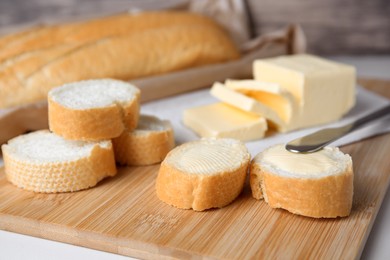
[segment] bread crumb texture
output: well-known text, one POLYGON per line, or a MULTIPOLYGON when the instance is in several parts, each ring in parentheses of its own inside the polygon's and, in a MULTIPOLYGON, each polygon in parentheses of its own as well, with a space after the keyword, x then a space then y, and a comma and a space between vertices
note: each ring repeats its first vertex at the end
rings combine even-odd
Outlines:
POLYGON ((50 91, 48 95, 49 113, 49 127, 51 131, 67 139, 74 140, 95 141, 111 139, 120 136, 125 129, 130 130, 134 129, 138 125, 139 111, 140 90, 131 84, 122 81, 110 79, 93 80, 81 81, 63 85, 50 91))
POLYGON ((116 173, 116 169, 113 150, 111 141, 92 142, 74 141, 67 140, 46 130, 42 130, 17 137, 11 140, 6 144, 2 145, 2 149, 4 160, 6 177, 10 182, 19 187, 30 191, 47 193, 66 192, 76 191, 95 186, 99 181, 108 176, 114 176, 116 173))

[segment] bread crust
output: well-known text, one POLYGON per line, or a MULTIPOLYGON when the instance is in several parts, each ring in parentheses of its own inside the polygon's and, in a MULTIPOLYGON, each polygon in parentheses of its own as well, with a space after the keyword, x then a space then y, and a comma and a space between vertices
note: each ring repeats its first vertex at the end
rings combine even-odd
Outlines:
MULTIPOLYGON (((165 159, 161 164, 156 182, 156 193, 159 199, 168 204, 181 209, 192 209, 196 211, 203 211, 212 208, 221 208, 231 203, 241 192, 244 186, 250 161, 250 154, 246 152, 247 153, 237 167, 232 167, 223 171, 217 171, 210 174, 195 174, 189 173, 171 164, 167 159, 177 152, 178 147, 169 153, 165 159)), ((191 146, 191 142, 183 145, 191 146)))
POLYGON ((25 78, 34 73, 53 59, 63 55, 76 47, 70 44, 63 44, 47 49, 24 53, 11 59, 7 60, 6 64, 0 64, 0 89, 1 97, 7 97, 3 99, 0 99, 1 103, 0 107, 10 107, 19 104, 32 103, 42 99, 43 92, 42 86, 33 88, 26 88, 24 85, 25 78))
POLYGON ((37 50, 45 49, 65 43, 74 43, 80 45, 107 37, 117 35, 127 35, 136 33, 147 30, 180 25, 191 25, 196 24, 215 28, 219 27, 214 21, 204 16, 190 12, 178 11, 158 11, 156 12, 148 12, 136 14, 130 14, 128 13, 115 15, 84 21, 73 23, 68 23, 51 26, 42 26, 6 36, 0 38, 0 47, 5 47, 0 50, 0 63, 19 54, 37 50))
POLYGON ((252 190, 252 194, 255 199, 263 199, 273 208, 283 208, 295 214, 316 218, 329 218, 344 217, 349 215, 352 207, 353 189, 353 174, 352 165, 348 165, 345 171, 336 175, 328 176, 320 178, 294 178, 281 176, 266 170, 257 162, 253 161, 250 168, 250 185, 252 190))
POLYGON ((240 168, 230 172, 222 172, 215 175, 204 176, 200 175, 192 175, 181 171, 163 162, 160 168, 156 183, 156 190, 158 198, 166 203, 181 209, 192 209, 196 211, 201 211, 212 208, 221 208, 231 203, 242 191, 245 181, 248 164, 243 164, 240 168))
POLYGON ((124 14, 81 22, 54 26, 48 26, 31 30, 26 37, 7 37, 11 39, 15 38, 19 40, 11 41, 0 37, 0 46, 3 41, 6 48, 0 50, 0 67, 6 64, 12 64, 12 70, 19 71, 24 77, 17 77, 13 75, 0 74, 0 107, 6 107, 18 105, 44 100, 48 91, 53 88, 63 84, 81 80, 107 77, 126 80, 175 71, 182 69, 236 59, 240 54, 237 48, 224 30, 210 18, 189 12, 175 12, 147 12, 134 15, 124 14), (25 55, 31 55, 29 66, 12 62, 25 55), (61 47, 65 49, 61 52, 55 50, 61 47))
POLYGON ((122 165, 137 166, 149 165, 161 162, 163 160, 170 150, 174 148, 175 144, 173 129, 171 128, 164 131, 154 131, 147 134, 135 134, 134 132, 125 130, 119 137, 112 139, 115 153, 115 158, 118 163, 122 165))
POLYGON ((208 27, 195 26, 174 26, 170 28, 164 28, 133 34, 106 38, 91 44, 84 45, 76 50, 51 62, 26 79, 26 87, 33 89, 46 87, 47 91, 54 87, 67 83, 94 78, 111 78, 127 80, 161 74, 204 65, 224 62, 238 58, 239 54, 234 45, 227 37, 223 31, 208 27))
POLYGON ((113 104, 109 106, 99 108, 83 109, 78 110, 65 107, 53 100, 49 94, 48 99, 49 123, 50 130, 66 139, 90 141, 111 139, 119 136, 125 129, 132 130, 137 126, 140 107, 139 103, 140 97, 140 93, 136 92, 133 99, 126 104, 125 105, 113 104))
POLYGON ((6 178, 12 183, 20 188, 31 191, 45 193, 71 192, 86 189, 95 186, 99 181, 108 176, 114 176, 116 173, 116 168, 112 144, 107 148, 103 148, 96 144, 92 150, 90 155, 73 161, 51 162, 30 162, 18 159, 10 153, 7 145, 3 145, 2 149, 4 161, 6 178))

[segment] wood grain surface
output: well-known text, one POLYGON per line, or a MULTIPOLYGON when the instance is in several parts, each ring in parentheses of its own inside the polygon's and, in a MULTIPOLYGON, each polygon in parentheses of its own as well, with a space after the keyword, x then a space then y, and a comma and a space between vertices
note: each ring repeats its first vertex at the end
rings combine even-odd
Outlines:
MULTIPOLYGON (((198 212, 177 209, 160 202, 156 196, 154 187, 159 165, 143 167, 120 168, 117 176, 103 181, 97 187, 80 192, 56 194, 38 194, 19 189, 7 182, 4 175, 4 170, 0 169, 0 228, 5 230, 140 258, 153 259, 158 258, 171 258, 186 259, 191 258, 244 259, 276 259, 353 259, 359 257, 389 184, 390 178, 390 161, 388 157, 390 150, 390 133, 343 147, 342 151, 350 154, 353 158, 355 175, 354 184, 354 199, 352 213, 348 218, 328 219, 315 219, 293 215, 287 211, 271 209, 265 202, 252 199, 248 184, 236 201, 224 208, 198 212)), ((366 80, 359 83, 390 97, 390 82, 366 80)))

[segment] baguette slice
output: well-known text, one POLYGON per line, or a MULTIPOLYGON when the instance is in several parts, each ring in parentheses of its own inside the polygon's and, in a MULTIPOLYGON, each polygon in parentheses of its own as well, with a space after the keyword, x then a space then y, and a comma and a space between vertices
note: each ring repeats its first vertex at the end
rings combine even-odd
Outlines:
POLYGON ((145 165, 149 165, 161 162, 167 154, 173 148, 175 144, 173 128, 169 121, 161 120, 156 117, 147 115, 141 115, 136 129, 132 131, 124 131, 119 137, 112 139, 114 148, 116 161, 123 165, 136 166, 145 165))
POLYGON ((30 191, 46 193, 69 192, 85 189, 95 186, 99 181, 108 176, 114 176, 116 172, 115 160, 111 141, 92 142, 74 141, 66 140, 46 130, 42 130, 17 137, 2 146, 6 177, 10 182, 19 187, 30 191))
POLYGON ((351 212, 353 193, 353 177, 352 160, 350 156, 341 152, 338 148, 330 147, 326 147, 318 152, 306 154, 298 154, 292 153, 286 150, 283 145, 276 145, 257 155, 253 160, 251 164, 250 175, 250 183, 253 197, 257 199, 263 199, 273 208, 283 208, 295 214, 317 218, 332 218, 348 216, 351 212))
POLYGON ((50 130, 66 139, 79 140, 105 140, 117 137, 126 129, 130 130, 134 129, 137 125, 139 114, 139 107, 140 91, 132 85, 121 81, 109 79, 102 79, 100 80, 90 80, 66 84, 50 91, 48 95, 49 123, 50 130))
POLYGON ((242 142, 234 139, 224 139, 206 138, 197 141, 186 143, 173 149, 167 156, 162 163, 159 171, 156 183, 156 190, 158 198, 168 204, 183 209, 192 209, 196 211, 201 211, 212 208, 220 208, 225 206, 232 202, 241 192, 245 183, 246 175, 250 160, 250 155, 242 142))

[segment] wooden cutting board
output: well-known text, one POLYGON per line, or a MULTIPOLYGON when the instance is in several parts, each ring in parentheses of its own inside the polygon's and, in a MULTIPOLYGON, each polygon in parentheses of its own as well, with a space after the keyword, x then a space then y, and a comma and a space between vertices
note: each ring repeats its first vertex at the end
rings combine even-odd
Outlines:
MULTIPOLYGON (((390 176, 390 133, 343 147, 342 150, 352 156, 354 164, 355 178, 354 182, 355 190, 352 214, 348 218, 328 219, 315 219, 293 215, 283 210, 270 209, 265 202, 252 199, 248 184, 238 199, 225 208, 198 212, 177 209, 160 202, 156 196, 154 186, 159 166, 120 168, 117 176, 105 180, 93 189, 73 193, 55 194, 37 194, 19 189, 7 182, 4 175, 4 170, 0 169, 0 229, 135 257, 151 259, 160 258, 178 258, 259 259, 265 258, 324 259, 351 259, 359 257, 389 184, 390 176)), ((366 81, 361 84, 390 97, 390 82, 366 81)))

